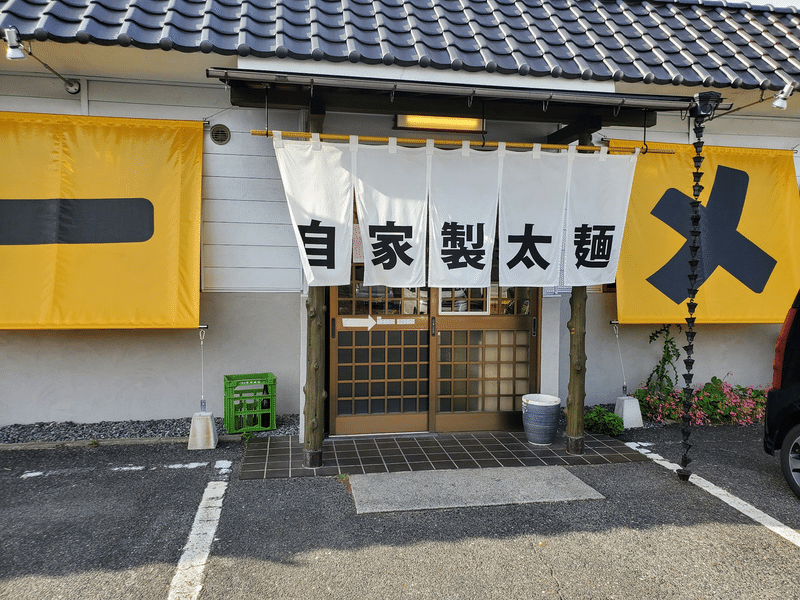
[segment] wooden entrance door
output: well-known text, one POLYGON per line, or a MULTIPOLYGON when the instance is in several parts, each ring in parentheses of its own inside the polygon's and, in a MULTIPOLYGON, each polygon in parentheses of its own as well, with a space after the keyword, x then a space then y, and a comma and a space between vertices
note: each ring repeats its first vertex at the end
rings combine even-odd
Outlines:
POLYGON ((538 369, 536 326, 539 308, 539 292, 522 288, 446 289, 363 287, 363 265, 354 264, 351 285, 331 288, 330 377, 330 428, 333 435, 433 431, 505 430, 521 428, 521 399, 523 394, 536 390, 538 369))

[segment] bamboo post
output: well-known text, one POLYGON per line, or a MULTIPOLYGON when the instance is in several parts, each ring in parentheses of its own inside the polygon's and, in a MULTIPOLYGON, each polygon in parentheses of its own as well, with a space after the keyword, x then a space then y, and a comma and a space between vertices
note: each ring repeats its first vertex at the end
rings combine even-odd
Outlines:
MULTIPOLYGON (((514 142, 505 142, 507 149, 524 150, 531 150, 537 145, 543 150, 568 150, 572 146, 563 144, 541 144, 514 142)), ((384 136, 369 136, 357 135, 358 143, 378 143, 387 144, 391 138, 384 136)), ((352 136, 343 134, 320 134, 320 141, 349 142, 352 136)), ((427 142, 428 138, 409 138, 395 137, 396 143, 404 145, 419 145, 424 146, 427 142)), ((302 132, 282 131, 283 139, 302 139, 307 140, 311 138, 311 132, 302 132)), ((433 139, 434 146, 462 146, 464 140, 450 139, 433 139)), ((470 146, 484 148, 497 148, 500 142, 495 141, 469 140, 470 146)), ((608 149, 611 154, 630 154, 641 148, 637 147, 628 147, 617 146, 608 149)), ((597 152, 601 150, 600 146, 593 145, 589 144, 576 146, 577 152, 597 152)), ((676 151, 668 149, 648 148, 648 154, 656 154, 673 155, 676 151)), ((251 136, 273 136, 273 130, 251 130, 251 136)))
POLYGON ((571 454, 584 454, 584 430, 583 423, 585 392, 585 367, 586 363, 585 344, 586 322, 586 306, 587 294, 585 286, 572 288, 570 301, 571 315, 567 325, 570 335, 570 364, 567 405, 567 425, 566 432, 567 440, 566 451, 571 454))
MULTIPOLYGON (((324 429, 325 402, 327 398, 325 387, 325 356, 326 339, 325 330, 327 311, 325 303, 326 287, 309 287, 306 303, 307 315, 307 349, 305 395, 304 418, 304 446, 303 463, 305 468, 314 468, 322 466, 323 461, 322 452, 324 429)), ((312 113, 309 117, 309 131, 314 132, 321 132, 325 113, 312 113)))

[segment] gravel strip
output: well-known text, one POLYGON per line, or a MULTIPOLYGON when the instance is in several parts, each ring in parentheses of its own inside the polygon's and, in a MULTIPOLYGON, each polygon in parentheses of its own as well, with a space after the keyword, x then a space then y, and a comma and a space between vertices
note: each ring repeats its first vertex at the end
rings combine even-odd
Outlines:
MULTIPOLYGON (((119 422, 105 421, 97 423, 43 422, 33 424, 0 426, 0 444, 14 444, 34 442, 60 442, 142 438, 160 438, 189 437, 192 418, 139 421, 123 421, 119 422)), ((297 435, 299 431, 299 415, 277 415, 277 429, 255 433, 254 437, 297 435)), ((224 419, 220 417, 215 420, 218 435, 227 435, 224 425, 224 419)))
MULTIPOLYGON (((139 421, 106 421, 88 424, 68 422, 41 422, 33 424, 0 426, 0 444, 16 444, 34 442, 63 442, 120 439, 143 438, 162 438, 189 437, 192 418, 139 421)), ((253 437, 299 435, 299 414, 289 414, 276 416, 277 428, 274 430, 254 433, 253 437)), ((224 419, 220 417, 215 419, 218 436, 229 434, 224 427, 224 419)), ((644 428, 662 427, 660 423, 644 420, 644 428)), ((562 412, 559 423, 563 429, 566 425, 566 415, 562 412)), ((601 405, 614 413, 614 404, 601 405)))

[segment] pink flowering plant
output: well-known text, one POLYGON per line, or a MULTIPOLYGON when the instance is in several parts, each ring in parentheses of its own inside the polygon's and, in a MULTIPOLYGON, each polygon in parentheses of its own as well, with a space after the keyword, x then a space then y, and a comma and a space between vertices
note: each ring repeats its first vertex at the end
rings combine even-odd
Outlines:
POLYGON ((682 393, 677 389, 665 394, 651 390, 645 387, 636 390, 633 395, 638 399, 641 412, 643 417, 649 420, 661 423, 679 420, 682 414, 683 408, 682 404, 683 402, 682 393))
MULTIPOLYGON (((734 385, 712 376, 712 380, 694 391, 689 412, 692 425, 711 425, 722 424, 751 425, 763 421, 766 403, 766 389, 749 386, 734 385)), ((683 412, 683 395, 681 390, 676 389, 667 394, 655 393, 644 386, 633 393, 638 400, 644 418, 660 423, 679 421, 683 412)))
POLYGON ((694 412, 693 419, 698 425, 719 424, 727 424, 750 425, 763 421, 766 404, 766 390, 752 386, 746 387, 738 385, 734 385, 712 376, 712 380, 699 389, 695 391, 692 401, 694 412))

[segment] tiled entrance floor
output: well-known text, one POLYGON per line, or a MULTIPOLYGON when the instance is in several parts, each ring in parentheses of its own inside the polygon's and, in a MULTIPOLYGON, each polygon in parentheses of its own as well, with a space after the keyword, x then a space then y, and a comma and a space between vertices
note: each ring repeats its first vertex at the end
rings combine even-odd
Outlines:
POLYGON ((323 466, 319 468, 303 468, 303 445, 299 443, 297 436, 254 438, 249 441, 240 468, 239 479, 253 479, 328 476, 333 475, 452 469, 466 469, 554 465, 559 466, 631 462, 647 460, 645 456, 608 436, 585 434, 585 454, 580 456, 567 454, 564 431, 560 431, 555 442, 549 446, 537 446, 527 443, 524 432, 492 432, 327 438, 323 444, 323 466))

